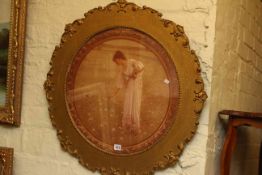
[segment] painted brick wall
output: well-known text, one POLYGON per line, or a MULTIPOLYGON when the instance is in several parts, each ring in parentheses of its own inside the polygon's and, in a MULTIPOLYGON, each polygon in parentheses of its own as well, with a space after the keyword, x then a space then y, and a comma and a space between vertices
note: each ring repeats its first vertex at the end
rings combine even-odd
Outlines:
MULTIPOLYGON (((51 125, 47 109, 47 104, 43 87, 49 67, 49 62, 55 45, 59 43, 65 24, 72 22, 75 19, 83 17, 84 13, 90 9, 100 5, 106 5, 111 0, 76 0, 72 1, 56 0, 28 0, 28 12, 26 42, 25 65, 23 90, 22 115, 22 123, 20 128, 12 128, 0 126, 0 145, 15 148, 14 171, 14 175, 77 175, 92 174, 90 171, 80 166, 76 159, 61 150, 55 131, 51 125)), ((200 59, 207 92, 210 93, 214 43, 215 20, 216 14, 216 0, 150 0, 131 0, 137 4, 150 6, 162 12, 165 18, 173 20, 177 23, 184 26, 185 31, 189 38, 191 47, 195 50, 200 59)), ((208 129, 209 103, 208 99, 204 112, 202 114, 199 128, 196 135, 185 151, 176 167, 167 170, 157 174, 188 175, 203 175, 205 170, 206 146, 208 129)))
MULTIPOLYGON (((215 50, 213 67, 211 101, 209 128, 209 137, 207 149, 208 154, 207 163, 207 169, 206 174, 218 174, 219 156, 224 136, 224 130, 217 116, 217 111, 224 109, 231 109, 258 112, 262 112, 262 2, 259 0, 219 0, 217 4, 217 13, 215 41, 215 50)), ((258 174, 258 157, 259 145, 262 139, 262 134, 261 130, 256 130, 245 128, 241 128, 238 133, 240 137, 237 144, 239 146, 233 159, 231 172, 236 175, 249 174, 258 174)))

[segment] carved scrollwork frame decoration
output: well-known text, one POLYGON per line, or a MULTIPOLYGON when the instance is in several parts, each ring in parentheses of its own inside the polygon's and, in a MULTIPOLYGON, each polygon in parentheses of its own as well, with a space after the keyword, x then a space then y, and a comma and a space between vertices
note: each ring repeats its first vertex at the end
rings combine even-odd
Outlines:
POLYGON ((98 7, 86 13, 84 18, 76 20, 71 24, 66 25, 65 30, 62 36, 60 45, 56 46, 50 63, 51 68, 47 75, 47 79, 44 86, 49 107, 49 113, 53 125, 57 130, 57 135, 63 149, 78 159, 82 165, 93 171, 98 171, 102 174, 150 174, 157 170, 161 170, 174 165, 179 158, 185 146, 191 139, 195 133, 198 125, 198 119, 207 96, 204 90, 204 84, 200 74, 201 73, 200 64, 195 52, 190 49, 188 38, 185 34, 182 26, 178 25, 171 21, 161 18, 162 14, 146 6, 140 7, 133 3, 128 2, 124 0, 118 0, 118 2, 111 3, 105 7, 98 7), (159 43, 169 55, 171 61, 175 66, 179 84, 179 95, 178 104, 176 107, 175 119, 169 129, 161 139, 142 151, 132 154, 119 155, 106 152, 94 146, 83 137, 76 128, 71 119, 69 114, 65 95, 67 74, 70 74, 69 68, 80 49, 85 43, 98 33, 102 33, 107 30, 116 28, 118 27, 132 29, 140 31, 151 37, 159 43))
POLYGON ((6 148, 0 147, 0 175, 12 175, 13 163, 13 148, 6 148))
POLYGON ((10 24, 9 41, 8 54, 7 77, 7 84, 5 104, 3 107, 0 107, 0 123, 9 124, 19 126, 21 118, 20 119, 21 108, 22 86, 23 71, 24 53, 25 36, 26 4, 26 0, 11 0, 11 11, 10 24))

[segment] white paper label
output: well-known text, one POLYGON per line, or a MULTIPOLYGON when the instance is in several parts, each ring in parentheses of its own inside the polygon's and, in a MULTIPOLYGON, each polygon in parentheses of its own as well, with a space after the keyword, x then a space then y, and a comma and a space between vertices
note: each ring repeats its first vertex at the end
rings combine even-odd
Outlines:
POLYGON ((164 83, 169 84, 170 82, 167 78, 166 80, 165 78, 164 83))
POLYGON ((114 150, 117 151, 121 151, 121 149, 122 149, 120 144, 114 144, 114 150))

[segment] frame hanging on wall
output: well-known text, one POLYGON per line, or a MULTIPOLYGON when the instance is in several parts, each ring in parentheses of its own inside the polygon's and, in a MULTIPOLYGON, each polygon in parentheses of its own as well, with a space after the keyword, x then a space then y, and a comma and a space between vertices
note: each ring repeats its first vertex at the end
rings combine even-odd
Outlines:
POLYGON ((26 7, 26 0, 8 0, 1 3, 0 26, 0 123, 4 123, 19 126, 20 124, 21 101, 23 65, 24 55, 25 29, 26 7))
POLYGON ((12 175, 13 159, 13 148, 6 148, 0 147, 0 175, 12 175))
POLYGON ((50 63, 51 67, 45 83, 46 96, 49 103, 49 111, 52 123, 57 130, 59 139, 63 149, 79 159, 80 164, 94 171, 98 170, 103 174, 136 174, 151 173, 157 170, 166 168, 175 164, 186 144, 191 139, 195 132, 198 124, 198 118, 202 109, 207 96, 204 90, 204 84, 200 75, 201 71, 198 59, 194 51, 190 50, 189 43, 182 26, 161 18, 161 14, 155 10, 145 6, 141 7, 123 0, 119 0, 104 7, 98 7, 86 13, 84 18, 76 20, 71 24, 66 25, 65 31, 62 36, 60 45, 56 46, 50 63))

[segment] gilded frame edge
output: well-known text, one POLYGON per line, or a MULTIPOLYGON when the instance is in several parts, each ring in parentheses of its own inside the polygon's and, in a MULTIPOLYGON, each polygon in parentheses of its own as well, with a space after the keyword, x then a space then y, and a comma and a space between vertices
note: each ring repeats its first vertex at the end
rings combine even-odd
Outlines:
POLYGON ((13 167, 13 156, 14 152, 13 148, 10 148, 0 147, 0 161, 4 162, 3 163, 3 172, 0 172, 1 173, 3 173, 3 175, 12 175, 13 167))
POLYGON ((90 170, 94 171, 98 171, 102 174, 112 174, 116 175, 125 173, 114 167, 108 169, 104 167, 95 167, 91 166, 79 155, 78 151, 65 133, 57 126, 55 114, 53 110, 54 106, 53 102, 54 96, 53 92, 54 90, 54 84, 53 80, 54 72, 54 67, 53 63, 56 56, 59 51, 67 41, 69 39, 74 35, 76 31, 75 27, 82 25, 85 19, 91 15, 95 15, 97 13, 102 13, 108 11, 121 12, 128 13, 129 10, 135 11, 140 10, 155 15, 167 30, 170 31, 170 37, 174 37, 175 40, 181 44, 184 49, 193 57, 194 67, 196 74, 194 77, 194 97, 193 101, 194 105, 194 116, 192 116, 194 121, 194 127, 189 130, 187 135, 179 145, 174 149, 178 149, 178 153, 175 153, 171 150, 167 155, 162 155, 164 159, 156 163, 152 169, 148 169, 144 171, 131 173, 132 174, 153 174, 154 171, 164 169, 173 165, 176 163, 184 149, 184 146, 191 140, 195 133, 197 128, 198 123, 198 118, 203 108, 204 103, 207 97, 207 95, 204 89, 204 83, 202 78, 200 74, 201 70, 199 61, 194 51, 190 49, 188 37, 185 34, 182 26, 178 25, 171 21, 162 18, 162 14, 155 10, 149 7, 144 6, 140 7, 133 3, 130 3, 125 0, 118 0, 117 2, 111 3, 105 7, 101 7, 95 8, 85 13, 85 18, 80 19, 76 20, 71 24, 66 24, 65 31, 62 35, 60 45, 56 46, 51 59, 50 64, 51 67, 47 75, 47 79, 44 84, 44 88, 46 92, 46 97, 49 104, 49 113, 51 121, 53 125, 57 130, 57 135, 61 145, 63 149, 79 160, 80 164, 86 167, 90 170))
POLYGON ((10 24, 11 22, 10 32, 8 58, 7 82, 6 102, 5 106, 0 108, 0 115, 2 116, 0 119, 0 123, 12 125, 19 126, 21 121, 21 111, 22 91, 23 69, 24 56, 25 38, 25 33, 27 0, 11 0, 11 11, 10 24))

